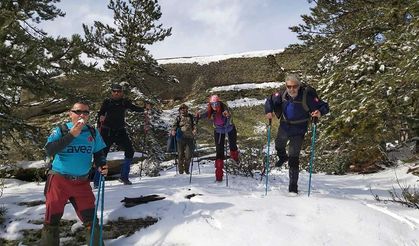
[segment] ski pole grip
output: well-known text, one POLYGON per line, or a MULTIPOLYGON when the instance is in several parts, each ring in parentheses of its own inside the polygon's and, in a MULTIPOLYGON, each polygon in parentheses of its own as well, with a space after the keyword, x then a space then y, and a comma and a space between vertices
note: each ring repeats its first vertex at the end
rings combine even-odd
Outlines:
POLYGON ((272 123, 272 119, 269 119, 269 125, 270 127, 272 123))

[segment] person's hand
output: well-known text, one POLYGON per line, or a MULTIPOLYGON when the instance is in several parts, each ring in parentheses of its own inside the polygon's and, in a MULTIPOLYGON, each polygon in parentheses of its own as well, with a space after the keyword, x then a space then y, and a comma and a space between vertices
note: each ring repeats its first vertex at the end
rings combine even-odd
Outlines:
POLYGON ((314 110, 316 111, 311 112, 311 116, 313 117, 320 118, 321 116, 321 112, 318 110, 314 110))
POLYGON ((105 120, 106 116, 102 115, 99 117, 99 120, 102 124, 105 120))
POLYGON ((171 130, 170 134, 171 136, 175 136, 176 134, 176 130, 171 130))
POLYGON ((196 128, 192 130, 193 137, 194 135, 195 137, 197 133, 197 129, 196 128))
POLYGON ((223 114, 225 117, 229 117, 230 115, 230 114, 226 109, 223 113, 223 114))
POLYGON ((272 113, 267 113, 266 116, 267 119, 270 120, 272 119, 272 113))
POLYGON ((99 174, 100 172, 103 176, 107 176, 108 172, 108 165, 106 164, 98 168, 99 174))
POLYGON ((148 110, 151 110, 152 108, 152 107, 151 103, 146 103, 145 107, 147 111, 148 110))
POLYGON ((82 129, 86 123, 84 119, 79 119, 73 126, 70 130, 69 133, 75 137, 76 137, 81 133, 82 129))

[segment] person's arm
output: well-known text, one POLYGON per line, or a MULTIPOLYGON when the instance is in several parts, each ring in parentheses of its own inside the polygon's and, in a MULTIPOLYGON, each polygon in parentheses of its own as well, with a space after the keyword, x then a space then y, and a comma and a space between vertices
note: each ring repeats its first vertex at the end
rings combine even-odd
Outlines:
MULTIPOLYGON (((69 132, 65 136, 61 137, 61 133, 58 134, 60 134, 60 138, 51 142, 48 142, 45 147, 47 155, 52 156, 53 156, 64 149, 66 146, 70 144, 75 137, 69 132)), ((58 127, 56 131, 60 131, 58 127)))
POLYGON ((319 117, 328 113, 329 113, 329 107, 328 103, 320 99, 317 94, 314 90, 309 90, 307 96, 307 100, 308 106, 310 110, 311 114, 311 116, 315 117, 319 117))
POLYGON ((105 120, 107 111, 108 109, 107 110, 108 101, 109 100, 105 99, 102 104, 100 109, 98 113, 98 126, 102 124, 105 120))
POLYGON ((282 94, 281 96, 280 92, 277 92, 271 95, 266 98, 265 105, 264 110, 265 108, 265 114, 268 119, 272 119, 272 113, 275 112, 275 113, 278 119, 279 118, 282 116, 278 113, 281 111, 282 103, 282 99, 281 101, 282 94))
POLYGON ((177 116, 173 124, 172 125, 170 133, 173 137, 174 136, 176 135, 176 131, 179 126, 179 121, 177 116))
POLYGON ((124 98, 123 100, 125 100, 125 102, 126 108, 132 111, 139 112, 143 112, 146 110, 142 107, 140 107, 135 105, 129 100, 124 98))
POLYGON ((96 167, 100 167, 106 165, 106 157, 104 153, 103 149, 93 154, 93 157, 94 163, 96 167))

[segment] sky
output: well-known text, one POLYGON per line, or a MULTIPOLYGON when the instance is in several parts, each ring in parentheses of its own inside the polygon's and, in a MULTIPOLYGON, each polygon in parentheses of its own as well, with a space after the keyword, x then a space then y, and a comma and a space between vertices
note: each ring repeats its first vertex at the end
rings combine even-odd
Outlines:
MULTIPOLYGON (((417 209, 409 208, 397 203, 375 201, 373 194, 384 200, 391 199, 389 191, 394 191, 400 194, 400 187, 417 187, 418 177, 406 172, 413 163, 404 163, 399 161, 396 167, 372 174, 327 175, 322 173, 313 173, 312 180, 311 193, 308 197, 308 186, 309 174, 303 170, 299 174, 299 196, 291 196, 288 192, 288 170, 286 166, 273 169, 268 177, 268 182, 256 171, 254 177, 228 175, 228 186, 225 177, 223 182, 215 182, 213 161, 205 160, 193 162, 192 179, 190 184, 190 176, 177 174, 173 165, 175 160, 168 160, 160 165, 166 168, 156 177, 139 177, 140 162, 132 165, 130 176, 133 185, 127 187, 116 181, 106 181, 103 219, 104 225, 121 217, 128 219, 144 218, 150 216, 159 219, 156 223, 131 235, 105 240, 105 245, 112 246, 126 245, 157 246, 181 245, 188 246, 255 246, 300 245, 353 246, 365 245, 372 246, 391 246, 396 245, 415 246, 419 245, 419 214, 417 209), (165 199, 127 208, 120 201, 127 197, 136 197, 157 194, 165 199), (184 196, 195 194, 190 200, 184 196)), ((25 182, 14 179, 4 179, 4 189, 0 201, 1 206, 7 209, 5 224, 0 229, 0 237, 10 240, 19 240, 22 236, 21 229, 41 229, 42 225, 32 223, 44 219, 45 204, 27 207, 18 203, 44 200, 43 191, 45 182, 25 182)), ((212 91, 249 90, 262 87, 271 88, 279 85, 272 82, 214 87, 212 91)), ((231 108, 261 104, 255 98, 239 98, 227 102, 231 108)), ((178 107, 168 110, 164 110, 161 118, 170 126, 178 107)), ((63 216, 64 220, 73 220, 77 217, 71 205, 67 205, 63 216)), ((120 160, 124 159, 124 152, 111 152, 107 159, 120 160)), ((27 162, 18 163, 24 168, 43 165, 45 161, 27 162)), ((255 125, 254 130, 266 136, 266 125, 255 125)), ((72 230, 82 226, 79 221, 72 225, 72 230)), ((274 151, 272 140, 269 148, 274 151)))
MULTIPOLYGON (((309 13, 309 3, 305 0, 178 0, 159 0, 162 16, 159 22, 166 28, 172 27, 172 35, 163 40, 148 47, 155 59, 177 57, 200 56, 231 54, 253 51, 265 50, 282 49, 293 43, 298 42, 296 35, 287 28, 302 23, 300 15, 309 13)), ((82 23, 91 25, 95 19, 108 24, 112 23, 112 13, 107 8, 107 1, 87 0, 64 1, 56 5, 66 13, 66 17, 43 23, 42 28, 52 35, 69 36, 74 33, 83 33, 82 23)))

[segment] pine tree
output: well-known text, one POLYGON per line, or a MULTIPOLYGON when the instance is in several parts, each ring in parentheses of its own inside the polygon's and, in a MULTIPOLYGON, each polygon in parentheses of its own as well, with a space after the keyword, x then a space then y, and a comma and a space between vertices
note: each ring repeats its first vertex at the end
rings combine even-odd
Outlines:
POLYGON ((317 166, 331 172, 345 172, 351 165, 354 171, 389 163, 383 150, 385 143, 398 140, 401 126, 407 124, 411 130, 416 127, 418 111, 418 73, 419 61, 417 56, 419 49, 418 29, 419 21, 418 16, 419 2, 415 0, 385 0, 381 1, 359 0, 312 1, 316 4, 311 10, 311 15, 302 16, 304 23, 291 28, 304 43, 290 48, 296 52, 300 52, 307 55, 303 65, 306 69, 306 75, 317 78, 319 90, 331 106, 331 111, 323 128, 322 138, 324 143, 321 149, 326 150, 336 156, 322 162, 317 166))
MULTIPOLYGON (((81 69, 86 68, 78 58, 81 51, 81 38, 75 34, 71 39, 63 38, 53 38, 49 36, 42 30, 37 25, 43 21, 51 21, 66 14, 53 5, 58 0, 31 1, 1 0, 0 5, 0 111, 0 123, 1 127, 0 138, 0 160, 4 161, 8 155, 8 151, 12 149, 25 149, 24 140, 31 145, 39 143, 38 138, 40 132, 38 127, 29 125, 26 117, 14 114, 13 111, 20 102, 23 91, 29 92, 39 99, 48 94, 58 97, 62 94, 65 99, 68 93, 54 82, 54 77, 64 74, 74 74, 81 69)), ((32 158, 24 155, 29 151, 21 151, 21 158, 32 158)))
POLYGON ((104 60, 104 69, 108 76, 112 82, 120 82, 124 81, 128 83, 131 89, 140 91, 145 94, 149 94, 149 90, 144 78, 147 75, 158 77, 163 76, 161 68, 145 47, 163 39, 171 34, 171 28, 164 29, 161 24, 156 24, 162 15, 157 0, 110 0, 108 7, 113 12, 114 18, 114 22, 112 26, 96 21, 92 27, 83 24, 86 39, 90 45, 90 50, 89 54, 93 57, 104 60))
MULTIPOLYGON (((126 87, 133 91, 141 92, 137 99, 143 99, 156 102, 145 79, 146 75, 166 79, 162 69, 151 55, 146 46, 162 40, 171 34, 171 28, 164 29, 161 24, 156 24, 162 15, 157 0, 110 0, 108 7, 113 12, 114 18, 114 22, 112 26, 96 21, 92 27, 83 24, 86 39, 89 44, 89 55, 104 61, 103 69, 109 79, 105 84, 124 82, 126 87)), ((143 140, 143 151, 147 153, 146 166, 143 166, 147 174, 154 175, 158 174, 159 164, 162 160, 162 149, 157 140, 156 136, 157 134, 156 129, 152 129, 146 133, 146 137, 140 138, 139 134, 132 134, 135 145, 143 140)), ((128 124, 132 124, 131 131, 137 133, 142 132, 137 117, 128 116, 127 120, 128 124)))

